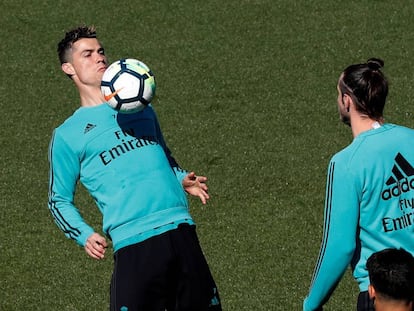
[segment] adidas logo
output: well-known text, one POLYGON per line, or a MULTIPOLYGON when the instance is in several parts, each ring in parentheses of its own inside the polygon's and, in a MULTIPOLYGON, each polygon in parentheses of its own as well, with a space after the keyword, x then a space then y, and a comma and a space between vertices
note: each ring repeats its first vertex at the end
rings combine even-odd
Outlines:
POLYGON ((90 131, 96 127, 96 125, 89 123, 88 123, 85 128, 84 130, 84 134, 88 133, 90 131))
POLYGON ((392 176, 386 181, 386 185, 389 186, 394 185, 394 186, 384 190, 381 195, 383 200, 388 200, 393 197, 397 197, 401 194, 409 191, 414 189, 414 178, 408 178, 414 175, 414 169, 412 165, 411 165, 399 152, 395 158, 395 163, 392 170, 392 176))

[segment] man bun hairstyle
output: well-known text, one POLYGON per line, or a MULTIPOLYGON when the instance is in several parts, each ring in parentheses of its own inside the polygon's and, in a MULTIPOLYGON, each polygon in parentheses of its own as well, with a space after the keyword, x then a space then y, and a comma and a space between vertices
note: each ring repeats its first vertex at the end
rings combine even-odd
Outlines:
POLYGON ((364 114, 373 119, 378 120, 382 119, 385 104, 388 93, 388 82, 382 71, 384 64, 384 60, 377 58, 369 58, 366 63, 356 64, 348 66, 342 73, 339 83, 340 90, 343 95, 349 95, 353 100, 357 110, 362 114, 364 114))
POLYGON ((367 60, 367 65, 373 70, 379 70, 384 67, 384 61, 380 59, 376 58, 371 58, 367 60))

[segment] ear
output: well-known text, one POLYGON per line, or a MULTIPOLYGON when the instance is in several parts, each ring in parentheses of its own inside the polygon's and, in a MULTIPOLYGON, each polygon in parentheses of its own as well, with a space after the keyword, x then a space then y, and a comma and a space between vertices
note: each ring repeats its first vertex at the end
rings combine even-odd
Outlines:
POLYGON ((375 298, 376 294, 375 289, 372 285, 369 285, 368 288, 369 297, 372 299, 375 298))
POLYGON ((353 102, 352 97, 347 94, 344 94, 343 97, 342 102, 345 107, 345 109, 346 109, 348 113, 352 104, 353 106, 353 102))
POLYGON ((61 67, 64 73, 70 76, 74 75, 75 73, 75 71, 71 63, 66 62, 61 65, 61 67))

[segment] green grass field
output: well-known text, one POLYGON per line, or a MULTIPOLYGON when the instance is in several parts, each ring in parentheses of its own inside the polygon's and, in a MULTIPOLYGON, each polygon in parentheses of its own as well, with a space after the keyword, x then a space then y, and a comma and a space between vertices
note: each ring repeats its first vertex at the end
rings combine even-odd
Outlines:
MULTIPOLYGON (((414 4, 408 1, 363 0, 358 1, 297 0, 120 1, 35 1, 15 0, 0 2, 0 41, 1 147, 0 200, 0 310, 108 310, 112 255, 101 262, 94 261, 57 229, 47 208, 48 173, 47 150, 51 132, 78 107, 77 93, 72 83, 60 70, 56 54, 56 45, 67 29, 82 23, 95 24, 111 61, 124 57, 139 58, 151 67, 157 79, 157 95, 153 103, 169 146, 182 166, 209 177, 211 200, 206 207, 191 198, 191 211, 198 225, 199 238, 219 287, 224 310, 300 310, 319 250, 322 232, 326 169, 331 156, 352 140, 350 130, 339 122, 336 105, 336 82, 341 71, 348 65, 374 56, 383 58, 391 86, 386 112, 386 121, 413 126, 414 35, 414 4)), ((358 290, 349 270, 326 306, 326 310, 354 310, 358 290)), ((96 229, 100 231, 100 215, 84 189, 80 188, 76 198, 84 216, 96 229)))

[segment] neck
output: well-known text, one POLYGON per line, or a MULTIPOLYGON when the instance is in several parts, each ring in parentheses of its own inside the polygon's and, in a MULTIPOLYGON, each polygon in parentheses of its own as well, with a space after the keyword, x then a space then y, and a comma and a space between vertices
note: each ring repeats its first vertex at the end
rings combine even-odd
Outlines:
POLYGON ((100 88, 83 86, 82 87, 78 87, 80 98, 80 102, 82 107, 89 107, 96 106, 101 104, 106 101, 105 100, 103 95, 101 92, 100 88))
POLYGON ((384 300, 383 302, 377 301, 375 305, 375 310, 378 311, 412 311, 412 303, 406 304, 408 303, 393 301, 385 302, 384 300))
POLYGON ((351 127, 353 135, 354 138, 358 136, 360 134, 366 131, 378 128, 383 124, 383 120, 377 120, 369 118, 366 116, 362 116, 360 115, 355 117, 351 117, 351 127))

